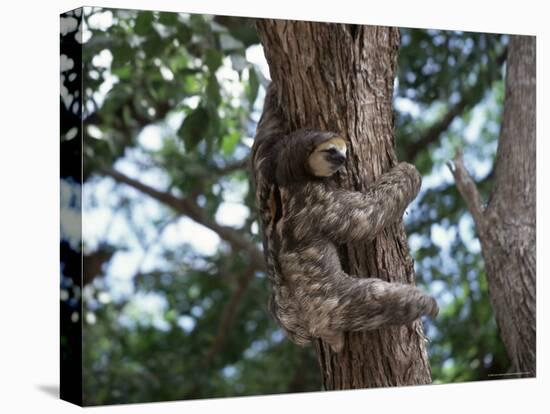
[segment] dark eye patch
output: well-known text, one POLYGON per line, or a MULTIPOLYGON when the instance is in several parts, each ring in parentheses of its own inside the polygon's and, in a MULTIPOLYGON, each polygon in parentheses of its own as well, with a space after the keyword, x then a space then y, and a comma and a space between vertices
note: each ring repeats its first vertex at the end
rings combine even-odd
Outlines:
POLYGON ((325 159, 335 165, 340 165, 346 160, 346 156, 339 151, 335 148, 330 148, 322 151, 326 153, 325 158, 325 159))

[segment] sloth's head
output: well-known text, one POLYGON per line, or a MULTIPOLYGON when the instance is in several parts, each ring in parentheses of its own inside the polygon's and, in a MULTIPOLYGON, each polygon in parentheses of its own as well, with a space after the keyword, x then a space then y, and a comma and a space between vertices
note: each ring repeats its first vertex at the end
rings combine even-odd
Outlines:
POLYGON ((339 170, 343 165, 346 160, 346 150, 347 152, 346 142, 341 137, 335 136, 317 145, 311 154, 308 159, 308 164, 312 175, 319 177, 329 177, 339 170))
POLYGON ((331 176, 335 173, 343 166, 346 159, 346 142, 337 134, 332 132, 311 130, 299 130, 288 135, 285 139, 280 141, 275 149, 277 154, 276 169, 276 178, 279 185, 287 185, 305 180, 310 180, 312 176, 322 178, 331 176))

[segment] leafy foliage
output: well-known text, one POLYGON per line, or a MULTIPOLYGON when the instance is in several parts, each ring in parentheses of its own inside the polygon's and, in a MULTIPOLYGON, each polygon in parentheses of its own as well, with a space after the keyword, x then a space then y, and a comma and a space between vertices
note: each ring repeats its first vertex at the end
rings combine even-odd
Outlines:
MULTIPOLYGON (((266 83, 261 66, 253 58, 260 44, 252 24, 242 18, 86 8, 83 63, 85 123, 84 251, 90 254, 108 245, 117 247, 114 255, 102 266, 103 272, 84 288, 84 387, 86 404, 136 402, 320 390, 321 386, 313 347, 301 349, 288 342, 266 312, 267 284, 263 270, 255 267, 249 252, 205 227, 199 227, 175 207, 109 174, 114 169, 166 195, 185 200, 181 208, 191 208, 200 224, 212 220, 238 235, 257 250, 261 248, 246 162, 266 83)), ((489 373, 502 373, 508 366, 489 302, 483 264, 471 221, 444 165, 458 146, 464 145, 466 162, 470 162, 485 191, 489 186, 503 99, 502 72, 500 58, 507 42, 506 36, 471 33, 404 29, 395 97, 397 148, 403 159, 409 153, 425 177, 423 190, 406 219, 419 282, 439 297, 443 315, 427 326, 433 375, 436 382, 488 379, 489 373), (421 138, 461 100, 466 102, 436 138, 425 142, 421 138)))

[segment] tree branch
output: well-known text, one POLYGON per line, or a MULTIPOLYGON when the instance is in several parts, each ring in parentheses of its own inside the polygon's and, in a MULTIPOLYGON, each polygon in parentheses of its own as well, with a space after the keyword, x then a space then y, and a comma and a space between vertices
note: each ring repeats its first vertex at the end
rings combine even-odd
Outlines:
MULTIPOLYGON (((404 147, 405 160, 413 161, 419 153, 425 149, 429 145, 439 140, 441 134, 445 132, 456 117, 460 116, 467 108, 474 106, 483 99, 483 94, 475 93, 479 85, 475 84, 462 94, 460 101, 453 105, 439 121, 426 130, 424 134, 417 140, 404 147)), ((506 61, 507 49, 504 49, 498 56, 496 60, 498 66, 501 66, 506 61)), ((486 83, 492 83, 496 78, 490 77, 486 83)))
POLYGON ((228 332, 233 324, 238 306, 248 286, 254 275, 254 269, 250 267, 238 281, 238 284, 231 297, 223 313, 223 316, 219 325, 217 333, 207 354, 205 360, 206 366, 209 366, 217 352, 219 351, 224 342, 228 332))
POLYGON ((202 193, 203 187, 207 178, 218 177, 222 177, 224 176, 240 170, 248 169, 249 167, 250 157, 243 158, 245 159, 227 164, 223 167, 211 166, 206 167, 207 174, 198 176, 194 186, 193 187, 190 192, 191 197, 195 197, 202 193))
POLYGON ((477 103, 482 98, 470 100, 466 98, 467 94, 465 94, 458 103, 451 107, 441 120, 427 129, 427 131, 416 141, 406 146, 405 147, 405 160, 413 161, 419 153, 432 143, 437 141, 442 133, 446 131, 455 118, 462 114, 467 106, 477 103))
POLYGON ((465 167, 461 151, 457 151, 454 162, 454 166, 450 161, 447 164, 455 179, 456 185, 460 194, 466 203, 468 209, 472 215, 479 235, 482 234, 485 223, 484 217, 483 215, 485 210, 481 196, 472 178, 465 167))
POLYGON ((104 168, 102 172, 116 181, 127 185, 174 209, 178 213, 185 215, 197 222, 217 233, 219 237, 229 243, 233 250, 240 250, 248 253, 252 266, 257 270, 265 270, 264 258, 262 254, 251 241, 247 239, 240 233, 232 228, 218 224, 213 218, 207 216, 202 209, 194 200, 178 197, 168 192, 157 190, 112 168, 104 168))
POLYGON ((247 157, 243 159, 242 160, 231 163, 219 168, 215 168, 212 173, 216 175, 217 176, 221 176, 229 174, 236 171, 246 169, 249 167, 249 163, 250 161, 249 157, 247 157))

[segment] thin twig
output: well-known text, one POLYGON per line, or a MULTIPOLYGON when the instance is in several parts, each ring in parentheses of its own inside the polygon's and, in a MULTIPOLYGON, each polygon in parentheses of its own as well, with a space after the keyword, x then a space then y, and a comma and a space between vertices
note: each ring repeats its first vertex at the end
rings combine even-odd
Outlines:
POLYGON ((206 366, 209 366, 217 352, 220 350, 233 323, 235 318, 238 306, 248 286, 254 275, 254 269, 250 268, 245 271, 242 277, 238 280, 238 284, 233 293, 224 311, 217 333, 205 358, 205 362, 206 366))
POLYGON ((478 230, 478 234, 481 234, 485 223, 484 216, 484 208, 482 199, 474 181, 465 166, 462 155, 462 151, 458 150, 454 160, 454 165, 450 162, 447 163, 448 166, 455 179, 455 182, 459 192, 466 203, 467 207, 471 214, 478 230))

